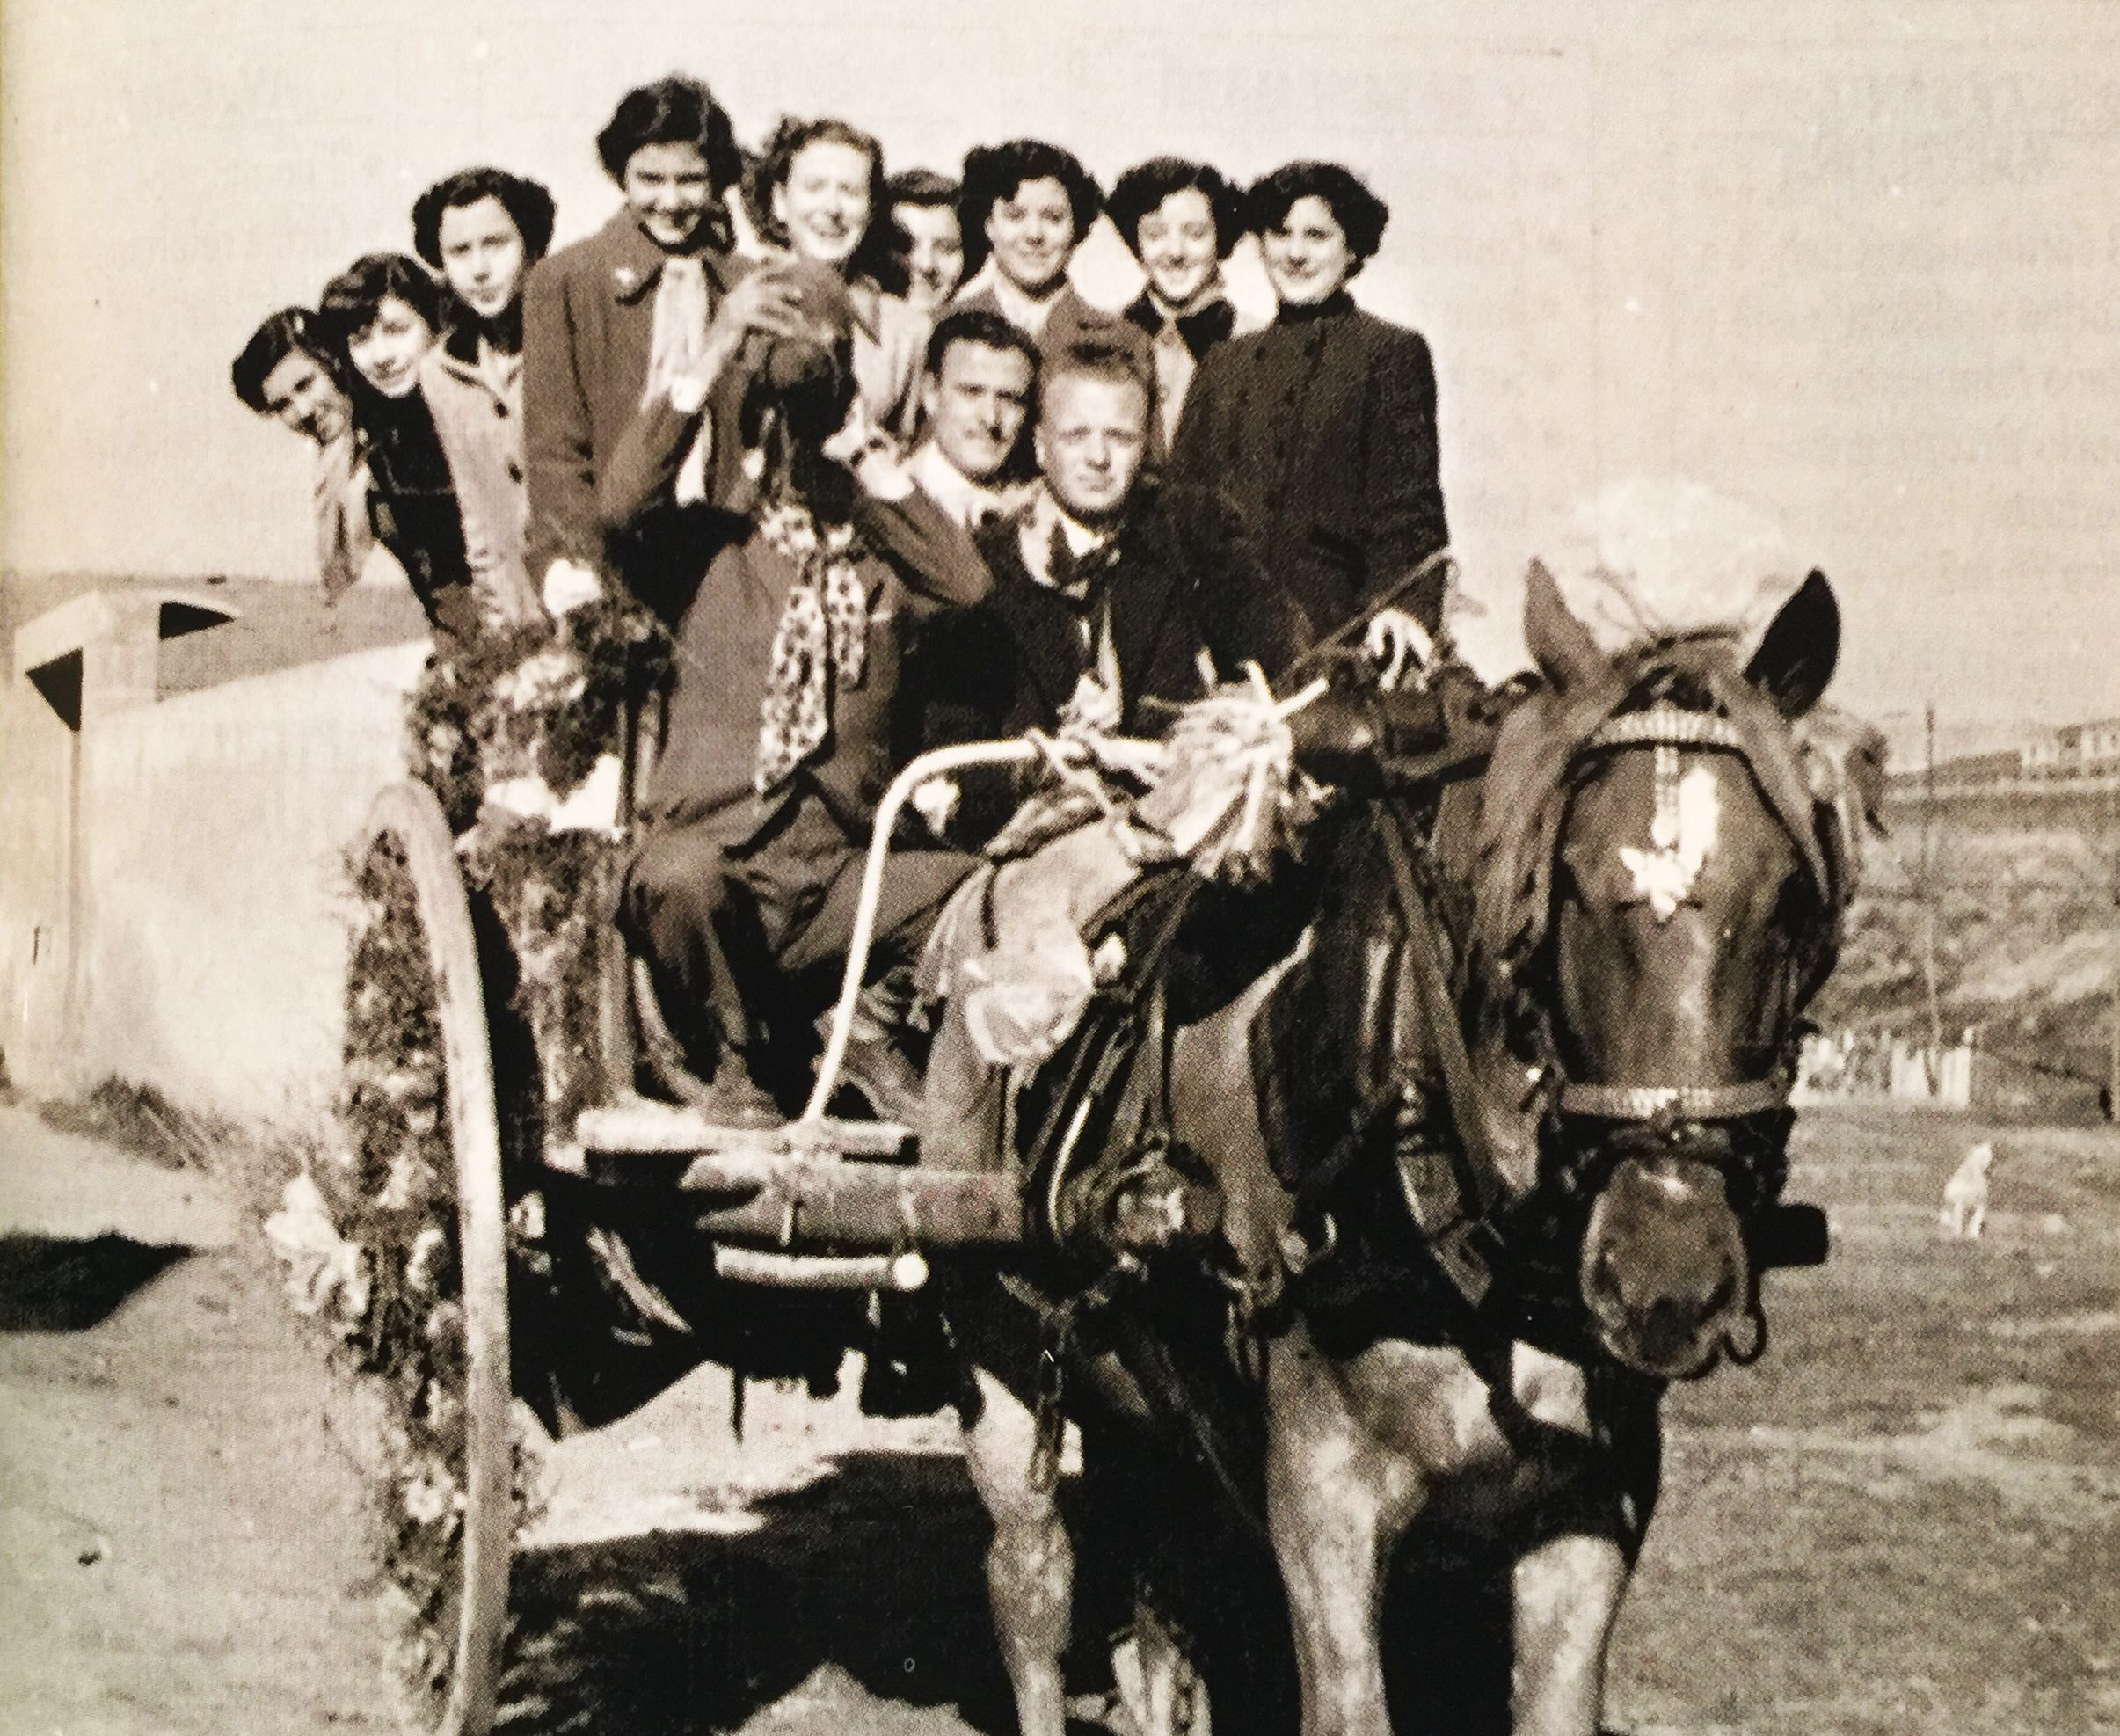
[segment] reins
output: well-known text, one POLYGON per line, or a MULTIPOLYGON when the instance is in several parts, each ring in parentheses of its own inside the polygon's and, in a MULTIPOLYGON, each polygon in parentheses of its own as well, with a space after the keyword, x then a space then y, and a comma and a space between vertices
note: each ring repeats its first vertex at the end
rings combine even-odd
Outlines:
MULTIPOLYGON (((1504 1222, 1526 1202, 1512 1195, 1490 1098, 1475 1071, 1462 1021, 1450 943, 1402 826, 1403 802, 1388 794, 1374 805, 1371 817, 1405 938, 1405 974, 1439 1080, 1442 1117, 1455 1139, 1394 1142, 1393 1156, 1410 1209, 1446 1276, 1475 1309, 1487 1302, 1504 1243, 1504 1222)), ((1675 1137, 1689 1124, 1740 1122, 1786 1111, 1789 1087, 1782 1075, 1730 1083, 1570 1081, 1550 1050, 1542 1056, 1548 1116, 1637 1126, 1675 1137)), ((1579 755, 1644 746, 1747 753, 1744 733, 1725 717, 1661 703, 1608 719, 1577 748, 1579 755)), ((1348 1129, 1296 1188, 1297 1222, 1327 1222, 1329 1202, 1394 1119, 1418 1099, 1424 1084, 1404 1067, 1395 1085, 1348 1129)), ((1458 773, 1485 755, 1453 744, 1434 754, 1381 763, 1388 790, 1405 791, 1458 773)), ((1565 1172, 1559 1179, 1565 1193, 1581 1178, 1565 1172)))

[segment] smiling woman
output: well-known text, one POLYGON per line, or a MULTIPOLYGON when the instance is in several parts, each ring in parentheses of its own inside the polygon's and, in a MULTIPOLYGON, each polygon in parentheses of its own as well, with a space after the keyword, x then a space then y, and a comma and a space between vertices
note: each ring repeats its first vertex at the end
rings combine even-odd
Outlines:
POLYGON ((1148 281, 1140 297, 1125 310, 1127 317, 1150 336, 1158 390, 1158 417, 1153 431, 1162 449, 1174 438, 1191 379, 1206 354, 1235 333, 1238 319, 1223 282, 1221 266, 1244 232, 1242 201, 1236 191, 1212 165, 1162 156, 1126 171, 1115 186, 1106 213, 1144 269, 1148 281))
POLYGON ((1171 470, 1180 478, 1228 489, 1263 543, 1269 568, 1294 595, 1320 634, 1331 632, 1362 608, 1395 601, 1432 634, 1440 621, 1444 578, 1439 570, 1402 599, 1395 595, 1402 581, 1449 542, 1439 478, 1434 368, 1424 338, 1358 308, 1344 287, 1380 247, 1388 207, 1352 172, 1336 164, 1297 161, 1272 172, 1249 190, 1248 215, 1279 305, 1271 327, 1225 343, 1200 366, 1173 445, 1171 470))
POLYGON ((1087 339, 1125 347, 1148 365, 1147 337, 1121 317, 1093 305, 1073 287, 1067 267, 1104 204, 1102 187, 1071 152, 1042 140, 1020 139, 970 151, 965 160, 959 208, 961 233, 968 260, 984 260, 957 293, 957 305, 986 309, 1004 317, 1038 342, 1048 359, 1066 353, 1087 339))
POLYGON ((551 239, 555 203, 543 185, 498 169, 476 167, 448 177, 427 189, 413 205, 412 225, 416 252, 442 275, 451 298, 446 332, 424 361, 422 382, 458 491, 473 581, 487 620, 513 627, 537 621, 543 611, 525 558, 528 508, 522 428, 522 288, 529 266, 543 257, 551 239))
POLYGON ((366 511, 367 472, 356 449, 350 402, 342 381, 343 365, 332 354, 317 316, 303 308, 287 308, 262 321, 231 366, 231 383, 239 400, 258 415, 274 419, 316 447, 313 486, 318 579, 328 603, 357 581, 374 540, 366 511))
POLYGON ((574 575, 615 573, 639 593, 667 598, 696 580, 712 549, 690 515, 705 500, 705 447, 697 447, 667 510, 612 538, 599 506, 598 489, 647 397, 664 400, 681 380, 702 390, 759 308, 735 292, 749 266, 731 254, 723 200, 743 168, 728 118, 704 84, 674 76, 627 92, 595 142, 598 157, 626 202, 596 233, 557 252, 533 269, 525 288, 524 427, 528 473, 528 567, 550 601, 556 565, 574 575))
POLYGON ((349 390, 353 422, 365 454, 369 482, 368 509, 375 536, 397 558, 437 633, 466 644, 477 634, 480 620, 455 482, 431 409, 420 387, 423 362, 434 344, 443 310, 441 290, 418 261, 399 254, 366 255, 325 286, 319 301, 319 321, 332 352, 345 357, 355 376, 349 390))
POLYGON ((745 187, 747 206, 761 237, 770 244, 832 269, 845 281, 855 314, 852 352, 858 390, 857 427, 849 434, 849 449, 880 432, 899 442, 910 441, 917 414, 917 383, 930 325, 928 318, 895 291, 903 285, 903 267, 892 253, 882 148, 872 136, 840 119, 805 120, 783 119, 761 151, 745 187))

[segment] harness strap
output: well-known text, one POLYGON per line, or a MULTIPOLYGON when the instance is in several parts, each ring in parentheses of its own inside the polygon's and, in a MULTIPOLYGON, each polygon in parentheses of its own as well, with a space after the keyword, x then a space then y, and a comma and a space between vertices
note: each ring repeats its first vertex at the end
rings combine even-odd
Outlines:
MULTIPOLYGON (((1422 894, 1395 813, 1386 804, 1375 809, 1377 829, 1407 931, 1410 974, 1440 1069, 1451 1121, 1461 1144, 1461 1160, 1453 1165, 1465 1213, 1454 1225, 1426 1225, 1438 1258, 1456 1285, 1475 1306, 1483 1299, 1493 1278, 1486 1261, 1469 1240, 1501 1200, 1503 1170, 1489 1125, 1487 1101, 1476 1080, 1457 1014, 1433 908, 1422 894)), ((1417 1187, 1407 1165, 1432 1165, 1434 1153, 1396 1153, 1410 1199, 1435 1192, 1432 1178, 1424 1173, 1417 1187)))
POLYGON ((1782 1109, 1788 1103, 1789 1089, 1781 1081, 1772 1077, 1726 1085, 1664 1085, 1564 1083, 1557 1102, 1561 1113, 1632 1121, 1731 1120, 1782 1109))

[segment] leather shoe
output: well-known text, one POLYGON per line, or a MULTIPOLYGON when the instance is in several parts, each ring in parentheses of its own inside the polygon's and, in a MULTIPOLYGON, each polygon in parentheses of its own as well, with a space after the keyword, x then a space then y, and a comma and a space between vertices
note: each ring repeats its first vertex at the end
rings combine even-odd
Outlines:
POLYGON ((922 1076, 886 1032, 864 1032, 857 1030, 846 1047, 839 1083, 856 1090, 868 1103, 871 1114, 880 1120, 910 1127, 918 1126, 924 1089, 922 1076))
POLYGON ((786 1119, 774 1099, 753 1079, 747 1067, 733 1054, 725 1054, 710 1082, 680 1090, 686 1105, 716 1126, 763 1130, 784 1125, 786 1119))

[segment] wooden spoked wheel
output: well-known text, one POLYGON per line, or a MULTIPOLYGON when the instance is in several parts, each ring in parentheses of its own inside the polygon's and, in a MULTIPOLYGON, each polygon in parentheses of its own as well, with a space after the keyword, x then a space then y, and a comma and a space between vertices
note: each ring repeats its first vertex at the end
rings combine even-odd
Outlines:
POLYGON ((364 1351, 390 1394, 382 1528, 386 1572, 412 1605, 407 1643, 419 1717, 440 1736, 486 1736, 495 1719, 509 1608, 510 1567, 516 1510, 509 1325, 507 1220, 487 1004, 471 911, 447 821, 433 793, 409 782, 383 790, 371 809, 354 863, 365 915, 349 963, 346 1115, 364 1193, 372 1293, 364 1351))

